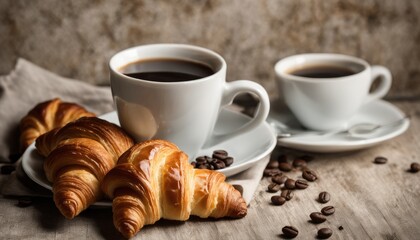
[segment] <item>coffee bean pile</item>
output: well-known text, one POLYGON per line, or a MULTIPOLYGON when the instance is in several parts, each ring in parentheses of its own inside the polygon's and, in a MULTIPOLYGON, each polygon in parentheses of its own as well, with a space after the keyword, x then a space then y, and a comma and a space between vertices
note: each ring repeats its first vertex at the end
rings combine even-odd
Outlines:
MULTIPOLYGON (((271 177, 271 182, 267 188, 267 192, 274 193, 281 192, 270 197, 272 205, 280 206, 291 200, 294 196, 294 192, 297 190, 302 190, 309 187, 310 183, 318 180, 318 176, 315 171, 308 168, 308 163, 306 163, 314 158, 309 156, 304 156, 296 158, 290 163, 286 155, 280 155, 276 160, 271 159, 264 170, 264 177, 271 177), (296 172, 301 171, 302 179, 294 179, 287 176, 288 172, 296 172)), ((327 217, 335 213, 335 208, 332 206, 326 206, 319 211, 321 212, 314 212, 309 215, 311 223, 320 224, 326 221, 327 217)), ((283 237, 288 238, 295 238, 299 232, 297 228, 293 226, 286 226, 282 228, 283 237)), ((332 236, 333 232, 330 228, 325 227, 318 230, 317 235, 317 239, 326 239, 332 236)), ((321 191, 318 196, 318 202, 322 204, 330 201, 331 195, 325 191, 321 191)))
POLYGON ((301 190, 305 189, 309 187, 308 181, 314 182, 318 178, 315 172, 307 168, 307 160, 312 160, 312 157, 308 156, 304 156, 294 159, 292 163, 288 162, 288 157, 285 155, 280 155, 277 159, 269 161, 264 172, 264 177, 271 177, 271 182, 267 188, 267 192, 274 193, 281 191, 280 195, 276 195, 271 197, 271 203, 274 205, 282 205, 293 198, 294 195, 293 190, 301 190), (297 179, 297 180, 290 178, 285 173, 293 171, 298 171, 302 171, 302 177, 305 179, 297 179))
POLYGON ((228 167, 232 165, 234 161, 234 158, 228 155, 228 152, 224 150, 215 150, 210 158, 210 156, 200 156, 195 159, 195 161, 191 162, 191 163, 194 168, 203 169, 217 170, 222 169, 228 167))

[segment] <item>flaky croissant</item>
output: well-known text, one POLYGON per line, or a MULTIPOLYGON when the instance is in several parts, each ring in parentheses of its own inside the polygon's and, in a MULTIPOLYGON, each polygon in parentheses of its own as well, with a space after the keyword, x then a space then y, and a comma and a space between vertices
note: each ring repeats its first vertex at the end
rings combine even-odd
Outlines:
POLYGON ((94 202, 100 199, 103 195, 100 189, 100 183, 107 172, 115 166, 119 156, 134 144, 133 140, 119 127, 104 120, 94 117, 83 117, 60 128, 57 128, 37 138, 36 143, 36 148, 41 155, 46 156, 44 163, 44 169, 47 179, 53 183, 52 189, 54 201, 57 207, 66 218, 72 219, 94 202))
POLYGON ((33 108, 20 122, 20 151, 23 152, 28 146, 34 142, 37 137, 57 127, 61 127, 70 122, 78 119, 85 116, 95 116, 95 114, 89 112, 82 107, 74 103, 64 102, 57 98, 40 103, 33 108))
POLYGON ((221 173, 205 169, 195 169, 189 164, 187 155, 180 150, 172 143, 162 140, 150 140, 133 146, 119 158, 117 165, 107 174, 102 182, 101 187, 104 193, 113 200, 113 219, 115 227, 127 238, 134 236, 144 225, 152 224, 161 218, 176 220, 187 220, 192 214, 203 218, 212 217, 216 218, 225 217, 239 218, 245 216, 247 212, 247 206, 240 193, 232 186, 225 182, 225 176, 221 173))

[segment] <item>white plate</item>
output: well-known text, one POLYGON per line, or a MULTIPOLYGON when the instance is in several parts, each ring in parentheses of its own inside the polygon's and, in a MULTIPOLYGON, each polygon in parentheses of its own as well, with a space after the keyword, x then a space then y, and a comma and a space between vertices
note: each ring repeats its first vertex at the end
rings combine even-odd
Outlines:
MULTIPOLYGON (((382 128, 376 131, 366 139, 356 138, 349 136, 345 133, 332 135, 318 136, 320 135, 304 136, 300 136, 278 139, 278 145, 294 149, 312 152, 320 152, 325 153, 351 151, 370 147, 391 139, 405 132, 408 128, 410 123, 409 119, 406 119, 400 124, 382 128)), ((360 123, 387 124, 398 120, 405 117, 405 114, 392 104, 383 100, 379 100, 366 104, 350 121, 349 126, 360 123)), ((288 126, 293 129, 304 130, 292 113, 284 108, 277 106, 275 102, 267 121, 276 124, 280 124, 288 126)))
MULTIPOLYGON (((213 150, 220 149, 226 150, 235 159, 232 165, 219 171, 223 173, 228 177, 243 171, 249 168, 269 154, 270 154, 276 145, 276 136, 271 127, 266 123, 249 132, 216 145, 209 149, 202 149, 197 155, 211 155, 213 150)), ((38 154, 33 143, 28 148, 23 155, 22 160, 22 166, 26 174, 36 183, 46 188, 51 190, 52 186, 45 176, 43 169, 43 164, 44 158, 38 154)), ((215 128, 215 132, 224 132, 233 130, 249 121, 249 117, 239 113, 224 109, 221 113, 218 123, 215 128)), ((100 116, 100 118, 119 125, 118 118, 116 112, 110 112, 110 113, 100 116)), ((109 206, 110 202, 97 202, 93 205, 100 206, 109 206)))

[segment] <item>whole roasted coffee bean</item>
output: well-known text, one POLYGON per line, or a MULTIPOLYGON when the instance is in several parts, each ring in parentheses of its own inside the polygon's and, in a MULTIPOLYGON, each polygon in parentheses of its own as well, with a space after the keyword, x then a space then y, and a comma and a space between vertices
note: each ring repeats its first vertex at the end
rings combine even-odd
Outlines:
POLYGON ((273 193, 278 192, 281 188, 282 187, 278 184, 276 183, 272 183, 268 185, 268 187, 267 191, 273 193))
POLYGON ((227 167, 233 164, 234 160, 234 158, 232 157, 227 157, 223 160, 221 160, 225 162, 225 164, 227 167))
POLYGON ((327 216, 330 215, 334 214, 335 210, 336 209, 332 206, 327 206, 321 209, 321 213, 327 216))
POLYGON ((215 154, 213 154, 212 157, 213 158, 221 160, 223 160, 227 158, 227 156, 215 154))
POLYGON ((271 178, 272 182, 279 184, 281 184, 285 183, 288 178, 287 176, 283 175, 283 173, 281 173, 276 175, 275 175, 271 178))
POLYGON ((317 180, 318 177, 317 176, 314 171, 313 171, 309 169, 306 169, 302 171, 302 177, 307 180, 312 182, 316 180, 317 180))
POLYGON ((416 162, 415 162, 411 164, 410 167, 410 171, 414 173, 416 173, 420 171, 420 164, 416 162))
POLYGON ((383 164, 387 163, 388 159, 384 157, 380 156, 378 158, 377 156, 374 160, 374 163, 379 164, 383 164))
POLYGON ((286 226, 282 228, 282 230, 284 237, 289 238, 295 238, 298 234, 298 229, 296 227, 290 226, 286 226))
POLYGON ((226 167, 225 163, 222 160, 216 159, 215 160, 211 162, 212 167, 213 166, 215 170, 222 169, 226 167))
POLYGON ((294 160, 292 164, 293 164, 293 166, 297 168, 300 167, 306 167, 307 165, 306 161, 302 159, 298 158, 294 160))
POLYGON ((224 156, 228 156, 228 152, 225 150, 215 150, 214 149, 213 154, 224 156))
POLYGON ((287 179, 285 183, 285 187, 288 189, 294 189, 296 188, 295 184, 295 180, 288 178, 290 179, 287 179))
POLYGON ((197 163, 193 161, 194 162, 189 163, 194 167, 192 168, 196 168, 197 164, 197 163))
POLYGON ((273 169, 266 168, 263 173, 264 176, 267 177, 271 177, 276 175, 282 172, 278 169, 279 168, 273 169))
POLYGON ((277 168, 279 167, 279 163, 278 162, 274 160, 270 160, 266 167, 266 168, 273 169, 277 168))
POLYGON ((326 217, 319 212, 314 212, 310 214, 310 217, 313 223, 321 223, 326 221, 326 217))
POLYGON ((207 161, 207 160, 206 156, 200 156, 198 157, 194 160, 198 163, 206 163, 207 161))
POLYGON ((281 196, 276 195, 271 197, 271 202, 275 205, 283 205, 286 201, 286 199, 285 198, 281 196))
POLYGON ((205 163, 197 163, 195 167, 195 168, 200 169, 208 169, 208 166, 207 165, 209 164, 205 163))
POLYGON ((307 181, 299 179, 297 181, 296 179, 295 186, 297 189, 305 189, 309 186, 308 185, 307 181))
POLYGON ((330 201, 330 194, 328 192, 324 191, 319 194, 319 198, 318 199, 320 203, 326 203, 330 201))
POLYGON ((318 230, 317 235, 319 239, 327 239, 332 236, 333 233, 331 229, 329 228, 322 228, 318 230))
POLYGON ((281 196, 283 197, 288 201, 292 199, 294 195, 293 191, 286 189, 282 191, 280 195, 281 196))
POLYGON ((289 162, 281 162, 279 163, 278 164, 278 168, 283 171, 287 172, 291 171, 293 167, 292 166, 289 162))

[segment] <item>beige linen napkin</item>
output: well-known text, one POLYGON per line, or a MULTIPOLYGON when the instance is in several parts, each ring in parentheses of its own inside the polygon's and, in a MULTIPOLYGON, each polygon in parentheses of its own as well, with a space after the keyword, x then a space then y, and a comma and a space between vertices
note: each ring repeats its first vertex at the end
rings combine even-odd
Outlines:
MULTIPOLYGON (((23 59, 19 59, 15 68, 9 75, 0 77, 0 162, 11 162, 10 155, 17 155, 18 147, 18 125, 21 118, 32 108, 38 103, 44 101, 57 97, 65 101, 75 102, 85 107, 89 110, 99 115, 108 112, 113 111, 113 105, 110 87, 100 87, 91 85, 72 79, 64 78, 41 68, 23 59)), ((8 196, 51 196, 50 192, 37 185, 28 178, 20 166, 20 160, 17 163, 17 171, 12 174, 7 178, 2 178, 0 185, 2 186, 1 193, 8 196)), ((263 171, 270 157, 266 156, 251 168, 228 179, 231 184, 240 185, 243 190, 243 196, 248 205, 262 177, 263 171)))
POLYGON ((0 162, 9 162, 17 159, 18 151, 18 139, 19 133, 18 126, 19 122, 36 104, 53 98, 58 97, 65 101, 78 103, 96 114, 102 114, 113 110, 113 105, 111 93, 108 87, 101 87, 95 86, 75 80, 62 77, 41 68, 23 59, 18 59, 15 69, 8 75, 0 77, 0 162))

